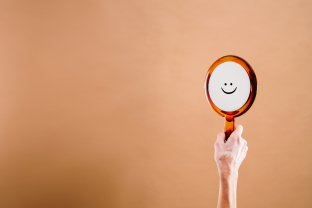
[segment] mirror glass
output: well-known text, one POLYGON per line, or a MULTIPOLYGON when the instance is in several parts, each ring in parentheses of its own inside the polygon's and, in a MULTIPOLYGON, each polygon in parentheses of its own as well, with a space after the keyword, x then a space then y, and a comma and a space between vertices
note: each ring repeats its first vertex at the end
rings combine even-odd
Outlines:
POLYGON ((227 112, 231 112, 240 109, 247 101, 250 94, 250 80, 248 74, 244 68, 240 64, 230 61, 224 62, 217 66, 213 71, 210 78, 208 85, 208 89, 210 97, 213 103, 220 109, 227 112))

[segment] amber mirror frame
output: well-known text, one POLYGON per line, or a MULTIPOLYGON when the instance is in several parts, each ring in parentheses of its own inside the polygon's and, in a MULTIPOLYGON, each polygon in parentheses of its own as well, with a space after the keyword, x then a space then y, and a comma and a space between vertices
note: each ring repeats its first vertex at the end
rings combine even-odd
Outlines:
POLYGON ((225 117, 225 127, 226 141, 230 135, 234 130, 234 118, 242 115, 248 111, 254 102, 255 99, 257 94, 257 87, 258 89, 256 75, 253 69, 248 62, 244 60, 244 59, 237 56, 232 55, 228 55, 220 58, 213 63, 209 69, 206 76, 205 82, 205 86, 206 96, 209 103, 215 112, 224 117, 225 117), (215 68, 219 65, 225 62, 230 62, 234 62, 240 65, 244 68, 248 75, 250 80, 250 93, 248 98, 246 102, 240 109, 233 111, 230 112, 221 110, 213 103, 209 94, 208 87, 209 81, 212 73, 215 68))

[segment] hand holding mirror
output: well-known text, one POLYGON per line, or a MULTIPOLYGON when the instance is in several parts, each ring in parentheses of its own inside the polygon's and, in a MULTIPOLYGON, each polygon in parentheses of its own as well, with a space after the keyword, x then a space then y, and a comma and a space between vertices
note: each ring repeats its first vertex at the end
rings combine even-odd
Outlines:
POLYGON ((255 99, 257 92, 257 81, 255 73, 251 66, 243 59, 237 56, 233 56, 229 55, 220 58, 214 62, 208 70, 205 83, 205 87, 207 98, 211 106, 217 113, 225 118, 225 129, 226 141, 231 134, 234 130, 234 118, 242 115, 249 110, 253 103, 255 99))

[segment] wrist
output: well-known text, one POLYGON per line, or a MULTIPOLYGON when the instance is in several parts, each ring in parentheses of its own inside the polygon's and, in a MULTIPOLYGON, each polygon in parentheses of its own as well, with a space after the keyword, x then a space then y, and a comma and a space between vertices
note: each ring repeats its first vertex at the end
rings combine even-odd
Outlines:
POLYGON ((238 177, 238 172, 237 171, 235 172, 222 172, 219 174, 221 178, 226 179, 237 179, 238 177))
POLYGON ((231 179, 237 179, 238 175, 238 170, 236 168, 232 167, 229 167, 225 168, 219 168, 219 175, 221 178, 228 179, 226 178, 231 179))

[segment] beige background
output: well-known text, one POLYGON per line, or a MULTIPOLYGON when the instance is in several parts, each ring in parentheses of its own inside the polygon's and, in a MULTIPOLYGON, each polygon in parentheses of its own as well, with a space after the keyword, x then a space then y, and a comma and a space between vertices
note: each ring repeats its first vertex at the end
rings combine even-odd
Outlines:
POLYGON ((259 85, 258 95, 252 109, 236 121, 244 126, 243 137, 248 141, 249 149, 248 154, 239 171, 238 198, 238 207, 285 207, 312 207, 312 135, 311 131, 312 113, 312 70, 311 65, 312 43, 312 1, 301 1, 204 1, 158 0, 138 1, 7 1, 0 1, 0 208, 102 207, 115 208, 197 208, 216 207, 218 192, 218 173, 213 157, 215 136, 223 129, 223 118, 215 114, 205 99, 204 80, 207 69, 219 57, 230 54, 241 56, 251 64, 256 72, 259 85))

